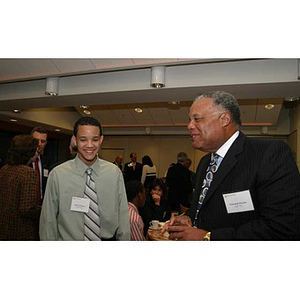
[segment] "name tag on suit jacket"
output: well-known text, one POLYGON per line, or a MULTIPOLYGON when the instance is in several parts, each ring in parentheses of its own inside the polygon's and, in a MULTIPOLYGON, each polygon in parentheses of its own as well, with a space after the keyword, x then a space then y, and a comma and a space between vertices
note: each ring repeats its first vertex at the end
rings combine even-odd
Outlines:
POLYGON ((223 197, 226 207, 228 213, 235 213, 249 211, 255 210, 254 209, 253 203, 250 192, 249 190, 244 190, 246 191, 243 191, 232 193, 223 194, 223 197))

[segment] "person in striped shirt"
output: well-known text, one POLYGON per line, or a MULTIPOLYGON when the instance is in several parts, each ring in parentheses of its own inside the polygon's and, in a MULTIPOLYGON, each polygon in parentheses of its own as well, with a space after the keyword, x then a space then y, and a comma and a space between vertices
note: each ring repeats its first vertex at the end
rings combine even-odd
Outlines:
POLYGON ((131 241, 146 241, 144 234, 144 224, 138 210, 139 207, 143 207, 145 203, 145 189, 143 185, 140 181, 136 180, 130 180, 125 185, 128 203, 131 238, 131 241))

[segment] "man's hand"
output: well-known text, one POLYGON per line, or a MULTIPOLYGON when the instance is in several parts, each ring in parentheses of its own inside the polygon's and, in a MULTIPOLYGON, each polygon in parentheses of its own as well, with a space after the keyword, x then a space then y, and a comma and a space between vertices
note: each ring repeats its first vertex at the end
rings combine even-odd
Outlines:
POLYGON ((203 240, 204 237, 207 232, 207 231, 193 227, 192 228, 192 223, 190 218, 188 216, 182 215, 184 216, 180 216, 172 217, 170 221, 166 223, 162 230, 162 234, 163 233, 167 231, 169 234, 169 239, 172 240, 186 241, 199 240, 197 241, 203 240))

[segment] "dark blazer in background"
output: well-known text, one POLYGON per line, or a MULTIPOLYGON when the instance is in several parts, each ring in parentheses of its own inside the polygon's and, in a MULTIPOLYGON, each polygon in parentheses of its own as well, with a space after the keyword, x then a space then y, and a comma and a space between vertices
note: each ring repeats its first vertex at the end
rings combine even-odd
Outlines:
MULTIPOLYGON (((50 169, 49 162, 49 158, 47 156, 41 155, 40 155, 42 170, 41 169, 42 183, 42 198, 44 197, 47 181, 50 169)), ((33 165, 35 163, 31 164, 30 163, 30 167, 34 168, 33 165)))
POLYGON ((43 197, 44 197, 47 181, 49 173, 50 166, 49 165, 49 158, 47 156, 41 155, 40 158, 41 158, 42 166, 42 185, 43 197))
MULTIPOLYGON (((292 154, 285 142, 276 140, 265 140, 248 138, 241 132, 228 151, 215 175, 199 213, 197 227, 211 232, 211 240, 300 240, 300 177, 298 169, 292 154), (226 207, 222 194, 245 191, 249 189, 254 207, 253 211, 227 213, 226 207)), ((194 220, 196 208, 203 180, 210 158, 210 154, 202 158, 198 166, 196 174, 196 186, 192 205, 187 214, 194 220)))
POLYGON ((141 181, 142 172, 143 166, 141 163, 137 162, 136 163, 135 170, 133 170, 132 163, 133 162, 127 162, 124 167, 124 178, 125 182, 127 182, 131 180, 135 179, 139 181, 141 181))
POLYGON ((192 192, 192 185, 190 173, 188 169, 184 167, 182 163, 176 163, 168 169, 166 179, 166 183, 168 187, 168 197, 170 205, 172 210, 180 212, 180 204, 186 207, 190 207, 190 195, 192 192))

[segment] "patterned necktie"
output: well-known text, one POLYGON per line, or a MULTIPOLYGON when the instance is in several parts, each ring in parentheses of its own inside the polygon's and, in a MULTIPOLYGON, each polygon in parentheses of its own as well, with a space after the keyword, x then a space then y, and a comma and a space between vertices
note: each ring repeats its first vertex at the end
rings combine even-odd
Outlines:
POLYGON ((38 177, 38 183, 39 193, 39 197, 38 204, 40 205, 42 204, 41 189, 41 176, 39 166, 39 157, 37 157, 34 164, 35 164, 35 170, 37 171, 38 177))
POLYGON ((84 194, 85 197, 90 199, 90 205, 89 210, 88 212, 84 214, 84 237, 85 241, 97 241, 101 240, 100 235, 100 224, 99 211, 97 199, 97 195, 95 187, 95 183, 92 177, 92 170, 93 169, 89 168, 86 170, 87 176, 84 194))
POLYGON ((193 225, 196 226, 197 222, 198 215, 201 208, 203 202, 210 186, 213 179, 214 173, 217 171, 218 165, 217 166, 219 155, 215 153, 213 153, 211 157, 211 160, 209 165, 206 171, 206 175, 203 181, 202 188, 199 198, 197 206, 197 208, 194 223, 193 225))

